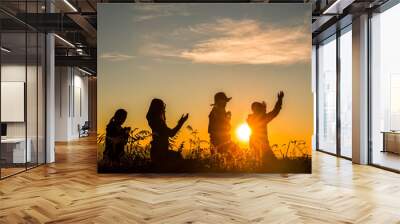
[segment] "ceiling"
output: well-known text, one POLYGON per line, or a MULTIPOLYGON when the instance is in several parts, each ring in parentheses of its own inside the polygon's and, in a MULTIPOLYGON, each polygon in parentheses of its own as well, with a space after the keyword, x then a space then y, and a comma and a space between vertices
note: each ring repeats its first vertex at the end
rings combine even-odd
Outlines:
MULTIPOLYGON (((1 0, 0 5, 0 18, 2 31, 7 34, 3 36, 11 41, 16 49, 24 49, 17 46, 24 46, 24 40, 18 32, 24 31, 28 28, 33 31, 46 32, 55 32, 58 36, 55 41, 56 45, 56 65, 80 66, 96 74, 97 40, 97 3, 129 3, 138 2, 133 0, 47 0, 47 7, 46 0, 25 1, 17 0, 1 0)), ((333 26, 337 21, 349 15, 353 15, 370 8, 383 4, 387 0, 143 0, 139 2, 152 2, 162 3, 171 2, 248 2, 289 3, 311 3, 313 11, 312 23, 313 40, 322 35, 329 27, 333 26)))

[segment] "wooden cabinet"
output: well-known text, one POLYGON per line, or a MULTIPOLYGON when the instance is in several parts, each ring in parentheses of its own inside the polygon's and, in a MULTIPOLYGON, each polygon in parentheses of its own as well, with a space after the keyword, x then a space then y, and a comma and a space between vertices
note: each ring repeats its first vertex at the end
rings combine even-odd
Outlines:
POLYGON ((383 152, 390 152, 400 154, 400 132, 382 132, 383 134, 383 152))

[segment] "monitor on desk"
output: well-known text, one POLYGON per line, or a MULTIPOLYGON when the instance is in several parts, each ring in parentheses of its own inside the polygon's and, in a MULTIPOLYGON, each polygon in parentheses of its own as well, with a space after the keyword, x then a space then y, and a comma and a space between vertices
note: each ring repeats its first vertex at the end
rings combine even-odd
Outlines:
POLYGON ((5 138, 7 135, 7 124, 5 123, 1 123, 1 138, 5 138))

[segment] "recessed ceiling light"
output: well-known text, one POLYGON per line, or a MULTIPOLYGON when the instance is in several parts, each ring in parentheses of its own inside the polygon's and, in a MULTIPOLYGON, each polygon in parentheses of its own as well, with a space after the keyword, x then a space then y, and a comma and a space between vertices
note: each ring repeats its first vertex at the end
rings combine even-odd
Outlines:
POLYGON ((8 53, 9 53, 11 52, 12 51, 4 47, 1 47, 1 51, 8 53))
POLYGON ((353 3, 356 0, 336 0, 325 10, 324 10, 322 14, 326 15, 329 14, 342 14, 344 9, 353 3))
POLYGON ((63 0, 65 4, 67 4, 74 12, 78 12, 78 10, 67 0, 63 0))
POLYGON ((93 74, 81 68, 77 67, 79 71, 84 72, 82 73, 89 75, 90 76, 94 75, 93 74))
POLYGON ((75 48, 75 45, 68 41, 62 37, 56 34, 53 35, 63 42, 73 48, 75 48))

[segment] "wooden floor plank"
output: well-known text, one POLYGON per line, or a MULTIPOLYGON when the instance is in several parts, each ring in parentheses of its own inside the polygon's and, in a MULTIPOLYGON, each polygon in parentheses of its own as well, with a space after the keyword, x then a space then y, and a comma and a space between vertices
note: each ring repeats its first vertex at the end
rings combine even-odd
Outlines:
POLYGON ((57 163, 46 165, 0 181, 0 223, 386 223, 400 223, 400 175, 368 166, 355 165, 348 161, 317 152, 313 156, 313 175, 247 174, 238 175, 208 174, 180 174, 176 175, 168 174, 96 174, 96 144, 93 138, 84 139, 66 144, 57 144, 56 153, 57 163))

